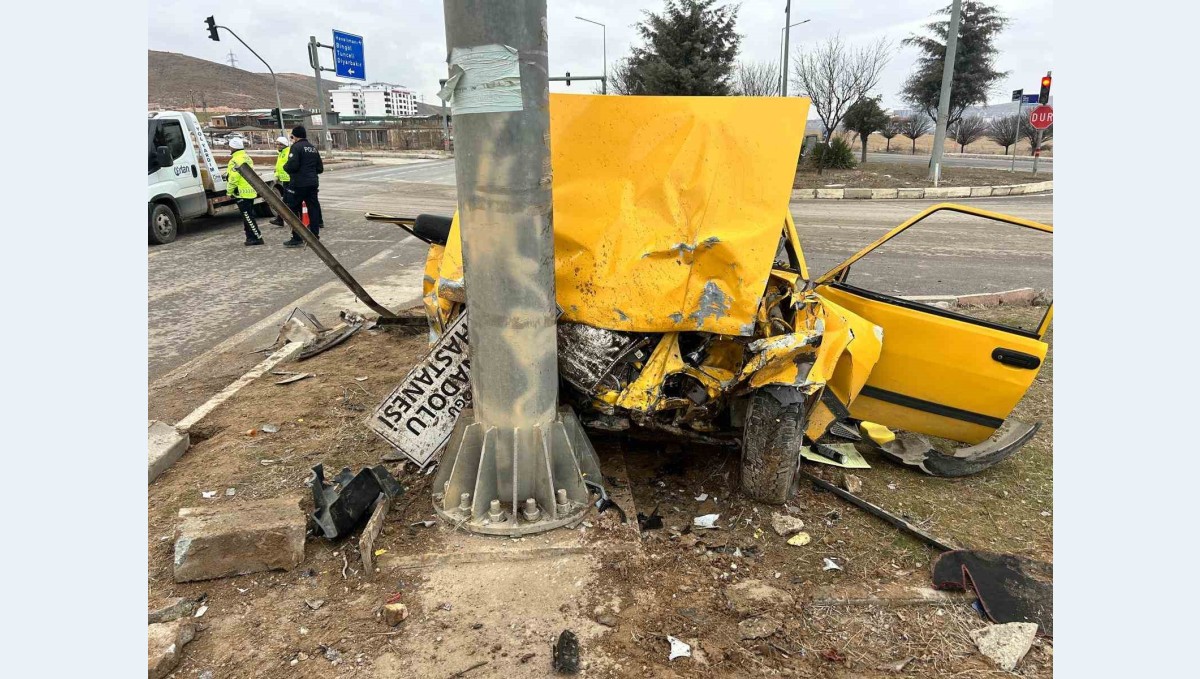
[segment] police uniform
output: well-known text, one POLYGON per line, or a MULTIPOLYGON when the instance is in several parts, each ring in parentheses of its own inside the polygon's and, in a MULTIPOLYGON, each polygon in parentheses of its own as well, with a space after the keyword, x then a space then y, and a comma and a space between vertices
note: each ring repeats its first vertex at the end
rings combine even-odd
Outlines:
MULTIPOLYGON (((318 149, 306 139, 306 129, 302 126, 298 126, 292 130, 292 136, 297 139, 290 148, 289 157, 283 168, 289 176, 289 183, 284 195, 289 209, 297 215, 301 214, 301 204, 307 204, 310 222, 309 231, 317 239, 323 223, 322 213, 318 198, 319 176, 323 171, 323 165, 318 149)), ((297 247, 303 245, 304 241, 294 233, 292 239, 284 243, 287 247, 297 247)))

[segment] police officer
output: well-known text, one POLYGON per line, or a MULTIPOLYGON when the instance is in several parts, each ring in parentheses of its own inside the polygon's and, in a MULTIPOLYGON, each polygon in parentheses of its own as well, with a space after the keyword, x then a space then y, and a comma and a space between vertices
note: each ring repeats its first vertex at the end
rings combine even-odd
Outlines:
MULTIPOLYGON (((276 160, 274 173, 276 180, 276 185, 279 189, 281 195, 286 196, 286 191, 289 181, 289 176, 285 170, 285 166, 290 154, 290 142, 288 138, 282 135, 275 139, 280 148, 276 160)), ((278 215, 269 222, 277 226, 285 226, 282 220, 278 215)))
MULTIPOLYGON (((284 168, 289 177, 289 183, 285 193, 285 202, 293 213, 300 215, 302 202, 307 205, 310 221, 309 231, 313 237, 318 238, 323 219, 318 197, 319 176, 323 171, 323 164, 317 148, 306 139, 306 129, 303 125, 293 128, 291 135, 293 141, 289 158, 285 164, 284 168)), ((283 244, 287 247, 303 247, 304 241, 294 232, 292 238, 283 244)))
POLYGON ((227 167, 227 194, 235 198, 235 202, 243 218, 246 239, 244 246, 264 245, 261 234, 253 213, 253 207, 257 194, 253 187, 240 175, 240 168, 247 167, 250 172, 254 172, 254 165, 252 160, 244 150, 244 141, 239 137, 230 138, 229 144, 232 151, 232 155, 227 167))

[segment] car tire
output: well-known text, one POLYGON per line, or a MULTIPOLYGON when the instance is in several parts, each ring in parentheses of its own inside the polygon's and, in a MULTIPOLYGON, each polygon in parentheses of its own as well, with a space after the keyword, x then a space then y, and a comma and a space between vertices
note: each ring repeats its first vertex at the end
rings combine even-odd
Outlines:
POLYGON ((162 203, 150 205, 149 214, 149 243, 154 244, 166 244, 174 241, 178 234, 179 217, 169 204, 162 203))
POLYGON ((741 462, 741 487, 743 492, 753 500, 770 504, 782 504, 789 499, 798 467, 805 415, 805 401, 802 394, 778 388, 759 389, 752 394, 745 421, 741 462))

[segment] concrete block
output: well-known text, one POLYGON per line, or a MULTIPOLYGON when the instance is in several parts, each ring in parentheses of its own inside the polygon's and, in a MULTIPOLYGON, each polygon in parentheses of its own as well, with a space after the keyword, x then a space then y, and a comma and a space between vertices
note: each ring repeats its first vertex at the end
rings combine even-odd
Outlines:
POLYGON ((307 519, 295 496, 210 507, 186 507, 179 510, 180 523, 175 535, 174 577, 177 582, 203 580, 278 569, 289 570, 303 561, 307 519))
POLYGON ((1003 305, 1031 305, 1036 295, 1034 288, 1022 288, 1003 292, 963 295, 956 298, 958 306, 993 307, 1003 305))
POLYGON ((880 189, 871 189, 871 199, 894 199, 898 197, 898 189, 892 188, 891 189, 885 188, 880 189))
POLYGON ((872 189, 866 188, 845 188, 843 198, 846 199, 872 199, 872 189))
POLYGON ((897 198, 904 199, 922 199, 926 197, 926 190, 923 188, 917 187, 919 188, 901 188, 897 189, 897 198))
POLYGON ((177 620, 173 622, 148 624, 148 679, 162 679, 171 674, 181 661, 183 646, 194 639, 196 628, 193 622, 186 620, 177 620))
POLYGON ((807 200, 815 198, 816 189, 793 189, 791 200, 807 200))
POLYGON ((160 421, 150 420, 148 428, 148 483, 151 483, 186 452, 190 444, 190 437, 188 433, 180 431, 173 426, 160 421))
POLYGON ((970 197, 987 197, 993 195, 993 187, 989 186, 981 186, 979 187, 970 187, 970 197))
POLYGON ((815 198, 820 199, 842 199, 844 196, 844 188, 832 189, 820 188, 815 190, 815 198))
POLYGON ((992 189, 992 193, 991 195, 995 197, 1000 196, 1005 196, 1009 195, 1012 186, 993 186, 992 189))

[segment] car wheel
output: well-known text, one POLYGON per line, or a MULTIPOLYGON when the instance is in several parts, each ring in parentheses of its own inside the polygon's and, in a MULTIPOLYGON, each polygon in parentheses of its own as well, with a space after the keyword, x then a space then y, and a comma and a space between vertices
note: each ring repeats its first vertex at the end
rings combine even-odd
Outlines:
POLYGON ((166 204, 159 203, 151 206, 149 213, 149 241, 153 244, 166 244, 175 240, 178 232, 178 217, 172 208, 166 204))
POLYGON ((743 447, 741 461, 741 487, 743 492, 754 500, 771 504, 781 504, 788 500, 798 467, 800 450, 803 440, 803 428, 805 417, 805 403, 803 394, 793 390, 769 388, 755 391, 751 397, 743 432, 743 447))

